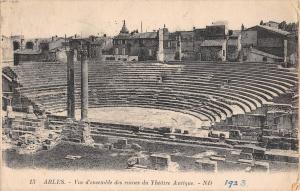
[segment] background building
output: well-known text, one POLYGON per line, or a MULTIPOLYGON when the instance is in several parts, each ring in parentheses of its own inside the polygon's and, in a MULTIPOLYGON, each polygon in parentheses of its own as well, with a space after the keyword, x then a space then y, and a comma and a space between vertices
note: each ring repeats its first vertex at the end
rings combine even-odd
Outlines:
POLYGON ((130 33, 129 32, 124 21, 122 28, 117 36, 114 37, 113 42, 113 48, 114 52, 113 55, 116 56, 117 60, 128 60, 128 56, 137 61, 137 58, 139 61, 150 60, 156 60, 156 56, 158 49, 158 35, 156 31, 152 32, 148 32, 140 33, 139 34, 137 30, 130 33))
POLYGON ((227 47, 226 49, 227 53, 226 52, 227 59, 225 60, 232 61, 239 61, 241 53, 241 32, 238 30, 231 31, 233 30, 229 31, 229 34, 227 42, 227 47))
POLYGON ((257 25, 242 31, 242 38, 241 40, 243 52, 243 61, 266 61, 289 62, 295 65, 297 58, 297 48, 298 50, 297 44, 298 40, 296 35, 292 35, 291 33, 276 28, 263 25, 257 25))

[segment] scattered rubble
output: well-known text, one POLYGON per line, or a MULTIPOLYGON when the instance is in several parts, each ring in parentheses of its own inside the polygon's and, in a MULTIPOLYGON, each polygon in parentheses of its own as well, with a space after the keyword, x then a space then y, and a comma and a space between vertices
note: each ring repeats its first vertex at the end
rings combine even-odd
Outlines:
POLYGON ((67 159, 74 160, 82 158, 82 156, 76 155, 68 155, 64 158, 67 159))

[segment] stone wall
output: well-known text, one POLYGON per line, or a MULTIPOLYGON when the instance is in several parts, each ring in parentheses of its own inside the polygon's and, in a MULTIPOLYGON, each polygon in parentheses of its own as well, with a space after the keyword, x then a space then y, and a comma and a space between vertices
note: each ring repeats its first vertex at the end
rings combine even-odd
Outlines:
POLYGON ((259 127, 263 127, 265 123, 265 116, 261 115, 255 115, 241 114, 232 117, 232 121, 233 125, 238 126, 246 126, 259 127))
POLYGON ((90 135, 90 127, 88 122, 80 121, 80 122, 68 119, 65 122, 65 126, 62 130, 61 136, 62 140, 67 141, 82 143, 84 143, 90 145, 94 142, 90 135))
POLYGON ((204 61, 222 61, 222 47, 202 47, 200 50, 201 60, 204 61))

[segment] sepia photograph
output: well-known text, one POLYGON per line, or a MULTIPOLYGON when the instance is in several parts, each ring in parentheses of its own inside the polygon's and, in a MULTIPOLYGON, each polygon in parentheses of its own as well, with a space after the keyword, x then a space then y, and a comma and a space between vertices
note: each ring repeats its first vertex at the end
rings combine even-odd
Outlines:
POLYGON ((201 190, 261 190, 300 191, 299 181, 298 88, 298 56, 299 0, 294 0, 225 0, 192 0, 188 1, 180 0, 123 0, 90 0, 86 1, 74 0, 37 1, 33 0, 1 0, 1 63, 2 75, 1 190, 201 190))

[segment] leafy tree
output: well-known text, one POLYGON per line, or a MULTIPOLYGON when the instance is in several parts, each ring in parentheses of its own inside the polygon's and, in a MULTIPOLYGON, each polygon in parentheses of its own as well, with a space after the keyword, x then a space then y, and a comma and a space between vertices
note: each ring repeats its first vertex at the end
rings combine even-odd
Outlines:
POLYGON ((286 21, 284 21, 280 23, 278 27, 279 29, 286 30, 287 25, 286 21))
POLYGON ((299 30, 298 29, 298 27, 296 23, 291 23, 291 32, 299 30))
POLYGON ((287 23, 286 21, 282 21, 279 25, 278 28, 282 30, 284 30, 290 32, 297 32, 298 30, 298 23, 293 22, 291 23, 287 23))
POLYGON ((260 22, 260 25, 263 25, 264 23, 262 19, 260 22))

